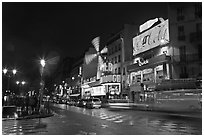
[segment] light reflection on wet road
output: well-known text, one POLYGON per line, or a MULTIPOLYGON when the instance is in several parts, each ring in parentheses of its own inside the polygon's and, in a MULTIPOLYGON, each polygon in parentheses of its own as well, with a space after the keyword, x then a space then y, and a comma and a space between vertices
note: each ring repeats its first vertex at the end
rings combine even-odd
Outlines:
POLYGON ((12 120, 6 121, 2 121, 2 126, 3 134, 65 134, 75 134, 82 135, 87 134, 91 135, 108 134, 124 134, 128 135, 133 134, 150 134, 154 135, 159 134, 185 135, 198 134, 202 134, 202 119, 196 118, 177 117, 158 112, 150 112, 130 110, 111 110, 103 108, 101 109, 90 109, 82 108, 71 106, 55 104, 55 116, 49 118, 45 118, 41 119, 41 126, 39 126, 38 119, 26 120, 17 120, 19 121, 12 120), (55 132, 52 130, 56 130, 55 132))

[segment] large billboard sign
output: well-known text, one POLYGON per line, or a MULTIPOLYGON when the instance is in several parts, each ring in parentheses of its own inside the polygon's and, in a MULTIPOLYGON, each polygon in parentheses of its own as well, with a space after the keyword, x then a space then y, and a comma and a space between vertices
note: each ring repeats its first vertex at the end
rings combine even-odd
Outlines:
POLYGON ((169 31, 168 18, 167 20, 162 22, 156 26, 133 38, 133 56, 137 55, 138 54, 151 49, 158 46, 163 45, 169 42, 169 31))

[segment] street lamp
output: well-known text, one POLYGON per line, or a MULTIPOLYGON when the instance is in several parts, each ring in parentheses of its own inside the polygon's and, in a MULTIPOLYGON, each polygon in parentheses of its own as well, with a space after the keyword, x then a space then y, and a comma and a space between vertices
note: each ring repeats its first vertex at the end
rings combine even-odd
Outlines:
MULTIPOLYGON (((7 86, 6 93, 10 93, 10 78, 11 76, 16 74, 17 72, 17 70, 16 69, 10 70, 6 68, 3 69, 3 73, 7 78, 8 76, 7 86)), ((7 102, 6 104, 7 106, 9 102, 7 102)))
POLYGON ((21 82, 23 86, 26 82, 24 81, 23 81, 21 82))
POLYGON ((18 86, 18 92, 21 92, 18 94, 23 95, 23 87, 26 83, 24 80, 22 81, 16 81, 16 83, 18 86))
POLYGON ((18 81, 16 81, 17 86, 20 82, 18 81))
POLYGON ((40 83, 41 87, 39 97, 39 114, 40 112, 41 108, 40 110, 41 106, 41 105, 43 97, 43 91, 44 87, 43 74, 44 68, 46 64, 46 61, 43 59, 40 60, 41 68, 41 82, 40 83))
POLYGON ((46 60, 42 59, 40 61, 41 66, 44 67, 45 67, 45 61, 46 60))
POLYGON ((6 74, 8 70, 5 68, 3 70, 4 76, 6 74))

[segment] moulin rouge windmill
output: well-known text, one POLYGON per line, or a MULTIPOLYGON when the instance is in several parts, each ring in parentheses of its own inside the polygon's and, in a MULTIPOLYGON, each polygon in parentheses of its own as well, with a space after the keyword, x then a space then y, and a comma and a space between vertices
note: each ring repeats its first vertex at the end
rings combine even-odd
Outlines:
POLYGON ((96 58, 98 58, 97 71, 97 77, 95 78, 99 79, 101 74, 100 69, 100 67, 103 63, 103 59, 102 55, 106 53, 107 53, 108 50, 107 47, 105 47, 100 51, 99 52, 100 48, 99 50, 100 44, 100 37, 97 37, 92 40, 92 44, 94 45, 96 52, 97 53, 86 55, 85 56, 85 60, 86 64, 92 63, 91 62, 92 60, 96 58))

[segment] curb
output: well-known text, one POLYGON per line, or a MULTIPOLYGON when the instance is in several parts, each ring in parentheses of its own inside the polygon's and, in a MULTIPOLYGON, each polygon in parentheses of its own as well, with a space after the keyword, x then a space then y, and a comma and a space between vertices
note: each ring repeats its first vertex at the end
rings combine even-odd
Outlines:
POLYGON ((2 118, 2 121, 11 120, 18 120, 31 119, 40 118, 44 118, 54 116, 54 114, 47 114, 45 115, 37 115, 27 116, 15 118, 2 118))
POLYGON ((16 120, 30 119, 40 118, 44 118, 53 116, 55 114, 49 114, 45 115, 41 115, 29 116, 28 116, 16 118, 16 120))

